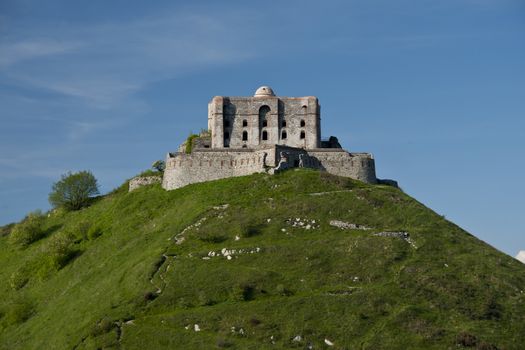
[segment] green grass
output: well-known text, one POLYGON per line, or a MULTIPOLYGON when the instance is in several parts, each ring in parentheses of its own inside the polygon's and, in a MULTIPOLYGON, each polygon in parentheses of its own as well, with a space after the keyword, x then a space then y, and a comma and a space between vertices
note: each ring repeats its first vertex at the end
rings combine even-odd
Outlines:
POLYGON ((42 229, 46 234, 22 249, 8 240, 13 227, 1 229, 0 243, 0 349, 96 349, 100 348, 153 349, 259 349, 306 348, 310 343, 316 349, 326 348, 325 338, 334 343, 333 349, 452 349, 467 343, 479 349, 518 349, 525 341, 525 266, 482 242, 395 188, 379 185, 370 185, 313 171, 301 170, 270 176, 261 174, 191 185, 168 193, 155 184, 127 193, 125 185, 108 195, 97 199, 89 208, 70 213, 56 212, 44 218, 42 229), (328 224, 334 219, 372 227, 370 231, 337 229, 328 224), (403 239, 373 236, 378 231, 408 231, 416 249, 403 239), (297 218, 315 223, 312 229, 294 227, 289 223, 297 218), (222 255, 209 257, 225 248, 237 252, 230 261, 222 255), (298 335, 302 336, 300 343, 291 340, 298 335), (196 323, 202 331, 193 331, 196 323))

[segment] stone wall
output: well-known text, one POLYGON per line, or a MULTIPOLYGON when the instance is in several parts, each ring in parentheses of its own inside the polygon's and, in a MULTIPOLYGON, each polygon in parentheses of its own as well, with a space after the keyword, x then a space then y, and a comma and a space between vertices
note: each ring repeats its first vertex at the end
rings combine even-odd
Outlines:
POLYGON ((375 168, 374 161, 371 155, 365 153, 351 154, 341 149, 323 149, 307 150, 279 145, 275 145, 268 148, 255 150, 249 149, 223 150, 204 149, 196 150, 190 154, 180 153, 171 153, 167 155, 166 164, 163 181, 163 188, 169 190, 179 188, 194 183, 264 172, 273 173, 292 168, 300 167, 317 169, 341 176, 353 178, 368 183, 376 183, 375 168))
POLYGON ((375 162, 371 154, 365 153, 350 153, 342 149, 317 149, 315 150, 308 150, 308 154, 320 162, 322 166, 321 169, 335 175, 353 178, 368 183, 376 183, 377 181, 375 169, 375 162))
POLYGON ((162 177, 160 176, 144 176, 140 177, 141 176, 133 178, 129 181, 129 192, 135 190, 140 187, 162 182, 162 177))
POLYGON ((190 154, 178 153, 171 153, 167 155, 166 162, 166 167, 163 180, 163 188, 169 190, 179 188, 189 184, 231 177, 247 175, 265 171, 265 165, 273 165, 275 161, 275 154, 271 148, 254 151, 241 149, 233 150, 196 150, 190 154))

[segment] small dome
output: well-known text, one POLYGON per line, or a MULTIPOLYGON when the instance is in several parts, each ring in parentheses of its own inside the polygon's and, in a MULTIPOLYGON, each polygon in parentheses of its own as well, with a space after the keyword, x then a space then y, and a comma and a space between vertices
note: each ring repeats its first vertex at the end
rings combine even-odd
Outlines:
POLYGON ((268 86, 260 86, 256 91, 254 96, 257 97, 275 96, 275 95, 272 89, 268 86))

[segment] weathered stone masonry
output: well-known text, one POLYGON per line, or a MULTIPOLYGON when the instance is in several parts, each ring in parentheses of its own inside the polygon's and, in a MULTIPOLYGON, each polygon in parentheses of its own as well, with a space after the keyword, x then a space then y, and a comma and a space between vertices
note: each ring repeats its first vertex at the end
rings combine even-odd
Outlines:
POLYGON ((301 167, 317 169, 341 176, 349 177, 369 183, 377 183, 373 156, 368 153, 351 153, 342 149, 335 137, 325 140, 321 140, 320 107, 317 97, 277 97, 269 87, 264 86, 256 90, 254 97, 231 97, 217 96, 213 98, 208 107, 208 134, 201 134, 199 138, 192 141, 192 152, 186 155, 184 144, 179 147, 178 152, 168 153, 162 185, 167 190, 175 189, 194 183, 262 172, 273 173, 290 168, 301 167))

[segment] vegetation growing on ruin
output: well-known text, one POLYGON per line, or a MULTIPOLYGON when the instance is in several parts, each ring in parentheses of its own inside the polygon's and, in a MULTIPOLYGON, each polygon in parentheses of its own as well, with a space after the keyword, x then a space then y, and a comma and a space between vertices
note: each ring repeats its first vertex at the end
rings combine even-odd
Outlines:
POLYGON ((271 176, 261 174, 197 184, 167 192, 158 185, 146 186, 128 194, 126 184, 82 210, 71 212, 55 211, 41 217, 39 230, 45 233, 22 249, 10 243, 14 228, 2 228, 0 238, 0 349, 95 349, 99 348, 154 349, 281 349, 285 348, 384 349, 518 349, 525 341, 525 266, 474 237, 397 189, 381 185, 369 185, 315 171, 297 170, 271 176), (370 230, 344 230, 330 225, 330 219, 367 226, 370 230), (410 240, 375 235, 384 231, 408 232, 410 240))
POLYGON ((185 142, 185 150, 186 154, 190 154, 192 152, 193 148, 193 144, 195 139, 199 137, 199 136, 200 135, 191 133, 188 137, 185 142))

